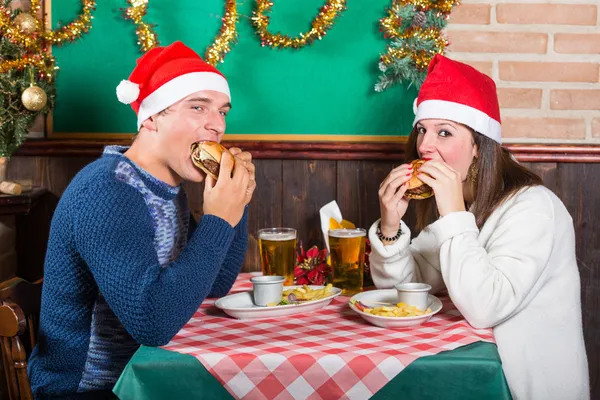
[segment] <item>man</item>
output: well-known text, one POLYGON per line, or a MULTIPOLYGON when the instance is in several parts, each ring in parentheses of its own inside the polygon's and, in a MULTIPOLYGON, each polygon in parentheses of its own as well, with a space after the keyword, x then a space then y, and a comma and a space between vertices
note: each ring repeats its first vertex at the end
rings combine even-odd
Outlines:
POLYGON ((39 341, 31 356, 28 372, 36 399, 60 397, 109 398, 111 389, 139 345, 158 346, 167 344, 191 317, 206 297, 218 297, 227 294, 238 274, 247 248, 247 206, 255 189, 254 170, 250 154, 231 148, 236 163, 224 156, 218 180, 203 174, 190 160, 190 146, 197 141, 220 141, 225 131, 225 117, 231 107, 229 89, 224 76, 179 41, 169 46, 152 49, 140 58, 128 81, 123 81, 116 90, 119 100, 132 106, 138 117, 138 135, 130 148, 110 146, 105 149, 103 156, 80 171, 66 190, 54 214, 46 259, 39 341), (206 179, 203 197, 203 216, 197 224, 190 217, 186 197, 180 185, 184 181, 200 182, 206 179))

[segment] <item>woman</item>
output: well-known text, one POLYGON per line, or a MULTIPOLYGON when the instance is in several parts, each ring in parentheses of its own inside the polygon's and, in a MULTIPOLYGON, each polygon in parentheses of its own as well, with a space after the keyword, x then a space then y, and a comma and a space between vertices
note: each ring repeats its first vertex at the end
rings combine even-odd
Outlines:
POLYGON ((477 328, 493 328, 507 381, 515 399, 589 399, 589 377, 582 330, 579 273, 576 261, 574 231, 571 218, 563 204, 551 191, 542 186, 540 178, 517 163, 501 145, 500 114, 494 81, 465 64, 436 55, 429 66, 428 74, 417 99, 415 124, 407 144, 407 160, 425 159, 416 176, 433 189, 434 196, 424 200, 414 200, 417 214, 416 236, 411 242, 411 233, 402 220, 410 201, 404 196, 413 172, 411 163, 394 168, 382 183, 379 191, 381 218, 368 231, 373 250, 370 257, 372 279, 378 288, 393 288, 396 283, 415 281, 431 284, 434 293, 446 288, 453 302, 469 323, 477 328))

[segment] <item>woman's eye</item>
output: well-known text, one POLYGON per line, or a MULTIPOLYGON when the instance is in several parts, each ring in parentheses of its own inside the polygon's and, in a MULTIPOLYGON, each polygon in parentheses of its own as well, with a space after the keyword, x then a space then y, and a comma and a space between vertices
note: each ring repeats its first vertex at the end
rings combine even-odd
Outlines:
POLYGON ((199 111, 202 111, 203 109, 203 107, 199 106, 192 106, 192 109, 199 111))
POLYGON ((220 114, 224 117, 228 116, 227 115, 227 112, 225 111, 220 111, 220 114))
POLYGON ((444 137, 448 137, 453 135, 449 132, 445 130, 443 130, 439 132, 439 136, 444 137))
POLYGON ((425 128, 421 127, 420 126, 417 130, 418 134, 425 134, 426 131, 425 128))

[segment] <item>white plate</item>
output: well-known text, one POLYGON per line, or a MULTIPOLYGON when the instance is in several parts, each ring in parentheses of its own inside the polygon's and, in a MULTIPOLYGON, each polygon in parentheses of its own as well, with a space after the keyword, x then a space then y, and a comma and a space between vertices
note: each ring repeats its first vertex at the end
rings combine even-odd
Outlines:
MULTIPOLYGON (((428 308, 431 308, 432 312, 421 316, 407 317, 389 317, 372 315, 361 311, 351 303, 349 303, 350 308, 371 324, 381 327, 388 328, 392 328, 413 326, 422 324, 426 322, 434 315, 442 309, 442 302, 436 297, 430 294, 428 297, 428 308)), ((360 293, 353 296, 350 300, 359 301, 368 306, 375 307, 381 305, 373 304, 375 302, 380 302, 396 304, 397 302, 396 298, 397 292, 395 289, 383 289, 381 290, 374 290, 360 293)))
MULTIPOLYGON (((298 304, 288 305, 283 305, 264 307, 254 305, 252 291, 233 294, 219 299, 215 303, 216 306, 232 317, 239 319, 256 319, 281 317, 286 316, 313 311, 327 306, 333 299, 341 294, 342 290, 338 288, 332 287, 331 290, 332 294, 326 298, 303 302, 298 304)), ((302 287, 302 284, 295 286, 284 286, 284 290, 287 290, 302 287)), ((312 289, 321 289, 326 286, 318 286, 308 285, 312 289)))

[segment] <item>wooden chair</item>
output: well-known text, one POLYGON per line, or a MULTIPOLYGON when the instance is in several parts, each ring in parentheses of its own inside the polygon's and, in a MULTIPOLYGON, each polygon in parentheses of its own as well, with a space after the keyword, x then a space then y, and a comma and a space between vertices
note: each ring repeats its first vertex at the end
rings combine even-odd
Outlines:
POLYGON ((27 374, 27 358, 36 343, 37 325, 41 305, 42 279, 32 283, 19 278, 13 278, 0 284, 0 338, 7 385, 10 399, 15 400, 20 399, 29 400, 33 398, 29 380, 27 374), (25 345, 21 339, 26 338, 25 345))

